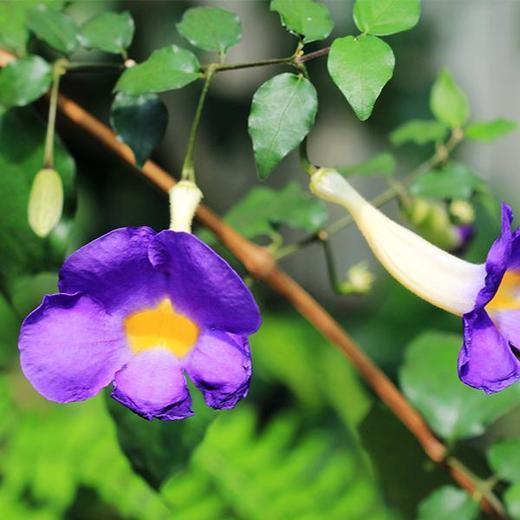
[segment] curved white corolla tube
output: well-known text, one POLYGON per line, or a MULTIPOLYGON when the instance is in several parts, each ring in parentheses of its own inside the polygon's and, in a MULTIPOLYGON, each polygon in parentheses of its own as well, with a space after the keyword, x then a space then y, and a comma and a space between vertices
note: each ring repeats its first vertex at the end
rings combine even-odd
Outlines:
POLYGON ((193 219, 198 206, 203 196, 203 194, 194 182, 185 180, 181 180, 169 190, 170 206, 170 229, 174 231, 181 231, 191 233, 191 228, 193 219))
POLYGON ((484 264, 475 264, 459 259, 428 242, 408 229, 391 220, 366 200, 334 169, 322 168, 312 175, 310 187, 312 192, 321 198, 345 207, 351 214, 374 254, 388 271, 393 276, 402 284, 420 297, 434 305, 459 316, 473 310, 478 292, 484 287, 486 273, 484 264))

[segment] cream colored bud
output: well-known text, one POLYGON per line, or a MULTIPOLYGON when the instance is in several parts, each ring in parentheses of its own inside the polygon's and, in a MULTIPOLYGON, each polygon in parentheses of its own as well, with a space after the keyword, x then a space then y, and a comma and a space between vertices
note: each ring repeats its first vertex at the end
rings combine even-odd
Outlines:
POLYGON ((37 236, 44 238, 53 230, 58 223, 61 217, 63 208, 63 184, 60 176, 54 169, 46 168, 39 171, 34 178, 29 197, 28 208, 28 221, 31 228, 37 236))
POLYGON ((346 279, 343 285, 353 293, 362 294, 369 292, 372 288, 375 280, 375 275, 370 271, 366 262, 361 262, 354 265, 348 269, 346 279))
POLYGON ((468 202, 464 200, 453 200, 450 205, 449 210, 452 216, 456 218, 460 224, 470 224, 474 222, 476 217, 474 209, 472 205, 468 202))
POLYGON ((170 214, 171 216, 170 229, 174 231, 182 231, 191 233, 191 226, 197 208, 203 196, 196 184, 190 181, 183 180, 179 182, 169 190, 170 202, 170 214))

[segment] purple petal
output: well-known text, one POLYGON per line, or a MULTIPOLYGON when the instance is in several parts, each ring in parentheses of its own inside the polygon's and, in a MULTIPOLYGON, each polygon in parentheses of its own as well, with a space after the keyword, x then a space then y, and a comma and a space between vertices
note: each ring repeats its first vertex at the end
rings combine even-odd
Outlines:
POLYGON ((220 409, 234 408, 237 402, 246 396, 248 391, 251 377, 251 362, 249 346, 246 338, 216 331, 206 331, 200 336, 195 348, 185 363, 186 371, 197 387, 203 394, 207 405, 213 408, 220 409))
POLYGON ((501 233, 492 245, 489 251, 486 261, 486 274, 485 286, 479 293, 476 300, 475 309, 481 309, 493 298, 499 286, 503 276, 508 266, 512 249, 513 236, 511 230, 511 224, 513 217, 511 208, 506 204, 502 202, 501 233))
POLYGON ((509 309, 499 310, 487 311, 496 327, 512 346, 518 350, 520 349, 520 310, 509 309))
POLYGON ((126 315, 137 310, 154 307, 166 294, 166 278, 152 267, 148 259, 148 245, 156 234, 152 229, 145 227, 138 228, 123 228, 117 229, 85 245, 68 258, 61 269, 59 287, 60 291, 68 293, 84 292, 102 304, 108 312, 120 315, 126 315))
POLYGON ((116 372, 124 365, 129 355, 119 320, 107 314, 101 306, 86 296, 78 293, 70 295, 66 294, 58 294, 46 296, 41 305, 28 316, 22 324, 19 341, 22 371, 38 392, 48 399, 62 403, 87 399, 95 395, 104 387, 111 383, 116 372))
POLYGON ((133 357, 125 368, 116 374, 112 397, 132 410, 139 415, 149 420, 156 418, 164 420, 183 419, 192 415, 191 399, 181 367, 177 359, 167 350, 158 348, 146 351, 133 357))
POLYGON ((210 248, 196 237, 188 233, 166 230, 159 233, 150 245, 149 252, 150 260, 156 269, 169 275, 171 296, 175 308, 195 321, 203 327, 220 329, 239 334, 251 334, 259 328, 261 320, 258 308, 252 294, 235 271, 219 256, 210 248))
POLYGON ((488 393, 498 392, 520 379, 520 363, 514 354, 507 340, 497 329, 486 312, 482 309, 467 314, 463 317, 464 329, 464 344, 459 354, 458 365, 460 379, 466 384, 475 388, 481 389, 488 393))

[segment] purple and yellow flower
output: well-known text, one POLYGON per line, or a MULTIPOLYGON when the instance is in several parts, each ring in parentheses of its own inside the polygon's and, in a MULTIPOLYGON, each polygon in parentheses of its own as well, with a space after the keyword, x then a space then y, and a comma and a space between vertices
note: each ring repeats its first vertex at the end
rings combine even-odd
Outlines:
POLYGON ((500 235, 491 246, 485 264, 473 264, 450 254, 388 218, 366 200, 335 170, 322 168, 313 175, 311 181, 311 190, 323 199, 339 204, 349 210, 373 252, 383 265, 400 283, 425 300, 447 311, 462 317, 464 339, 458 361, 459 378, 466 384, 489 393, 502 390, 520 379, 520 229, 511 232, 512 212, 507 204, 502 204, 502 227, 500 235))
POLYGON ((232 408, 247 394, 251 377, 251 361, 248 337, 259 328, 261 318, 252 294, 234 270, 210 248, 190 233, 167 230, 158 233, 147 227, 117 229, 84 246, 67 259, 60 272, 59 293, 45 296, 41 305, 28 316, 22 324, 19 342, 23 372, 38 392, 48 399, 62 403, 88 399, 113 383, 112 397, 146 419, 183 419, 193 414, 186 375, 202 393, 208 406, 218 409, 232 408))

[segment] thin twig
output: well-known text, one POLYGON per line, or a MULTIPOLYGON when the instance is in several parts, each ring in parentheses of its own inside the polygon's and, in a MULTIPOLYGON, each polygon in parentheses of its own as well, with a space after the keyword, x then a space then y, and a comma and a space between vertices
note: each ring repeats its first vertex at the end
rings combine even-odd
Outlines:
MULTIPOLYGON (((447 461, 448 449, 434 434, 420 415, 379 367, 365 354, 345 331, 317 301, 289 276, 276 266, 276 262, 268 250, 249 241, 225 223, 211 210, 202 204, 197 212, 197 219, 215 234, 219 239, 235 256, 252 276, 263 281, 279 294, 287 299, 321 334, 335 345, 353 364, 367 383, 415 437, 431 460, 447 467, 453 479, 473 496, 477 497, 482 509, 495 518, 507 519, 498 500, 490 490, 486 490, 474 476, 466 471, 462 465, 454 465, 451 457, 447 461)), ((61 95, 58 106, 61 112, 70 120, 86 131, 132 166, 140 174, 166 193, 175 183, 174 178, 154 162, 149 161, 141 168, 137 168, 132 153, 128 147, 117 140, 113 132, 106 126, 77 104, 61 95)))

